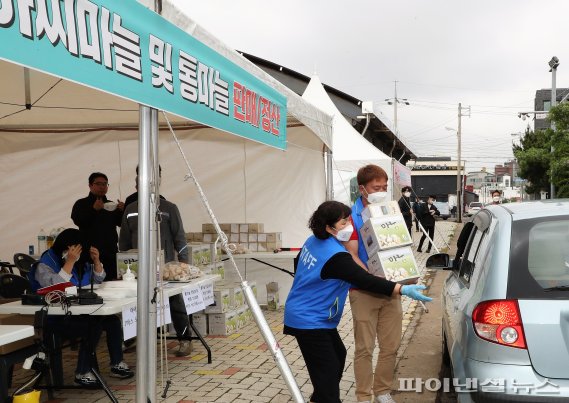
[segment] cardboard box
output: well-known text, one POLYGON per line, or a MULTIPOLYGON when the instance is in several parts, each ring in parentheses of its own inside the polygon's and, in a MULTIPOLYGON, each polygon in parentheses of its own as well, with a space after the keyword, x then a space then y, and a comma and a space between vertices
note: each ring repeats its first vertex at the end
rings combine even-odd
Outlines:
POLYGON ((369 204, 362 212, 362 219, 364 222, 372 218, 397 215, 401 214, 399 206, 397 201, 390 201, 388 202, 377 203, 369 204))
POLYGON ((247 224, 239 224, 239 232, 242 233, 248 233, 249 231, 249 225, 247 224))
POLYGON ((403 284, 407 284, 416 283, 421 275, 412 251, 410 247, 403 247, 380 252, 372 255, 368 261, 368 268, 370 273, 379 277, 383 277, 388 280, 397 282, 403 284))
POLYGON ((279 288, 278 283, 274 282, 271 282, 266 285, 267 295, 267 305, 269 310, 275 310, 279 308, 280 306, 279 288))
POLYGON ((276 232, 274 233, 266 233, 266 242, 281 242, 282 244, 282 233, 280 232, 276 232))
POLYGON ((209 274, 218 275, 222 278, 220 279, 225 279, 225 273, 224 262, 218 261, 220 262, 217 262, 211 263, 206 266, 208 270, 209 274))
POLYGON ((233 234, 237 234, 241 231, 239 231, 240 224, 230 224, 230 232, 233 234))
POLYGON ((214 289, 213 294, 214 292, 214 304, 210 305, 205 308, 205 313, 223 313, 229 311, 230 307, 230 294, 228 289, 214 289))
POLYGON ((413 243, 402 215, 397 216, 388 216, 372 218, 365 222, 360 231, 361 238, 364 243, 365 248, 369 256, 371 256, 379 251, 408 245, 413 243))
POLYGON ((211 257, 212 263, 221 261, 221 245, 220 243, 214 244, 216 243, 211 243, 210 246, 211 253, 211 257))
POLYGON ((236 286, 230 288, 230 303, 233 308, 237 308, 241 307, 246 304, 245 301, 245 297, 243 291, 240 286, 236 285, 236 286))
POLYGON ((188 251, 190 259, 190 263, 195 266, 201 266, 209 264, 212 262, 211 257, 211 251, 210 244, 200 243, 202 244, 188 244, 188 251))
POLYGON ((235 332, 238 328, 238 312, 233 310, 228 312, 220 313, 209 314, 208 323, 208 327, 209 335, 219 335, 226 336, 231 334, 235 332))
POLYGON ((205 233, 204 232, 202 240, 204 244, 205 243, 211 243, 215 241, 216 238, 217 240, 217 234, 205 233))
POLYGON ((239 233, 231 233, 229 237, 229 242, 232 243, 239 243, 240 235, 239 233))
POLYGON ((202 232, 205 234, 216 234, 216 232, 215 227, 213 223, 206 223, 202 224, 202 232))
POLYGON ((232 232, 231 229, 231 225, 233 224, 219 224, 221 231, 227 234, 232 232))
POLYGON ((249 235, 248 233, 240 233, 239 238, 239 243, 244 244, 244 243, 248 243, 249 235))
POLYGON ((201 311, 193 314, 192 315, 192 321, 194 325, 198 331, 202 336, 206 336, 208 333, 208 315, 204 312, 206 311, 201 311))
POLYGON ((255 244, 258 240, 258 234, 256 233, 249 233, 248 236, 248 242, 250 243, 254 242, 255 244))
POLYGON ((261 242, 266 243, 267 241, 267 234, 263 233, 261 233, 257 234, 258 243, 259 242, 261 242))
POLYGON ((248 244, 248 249, 252 252, 258 252, 258 243, 254 242, 252 242, 248 244))
POLYGON ((278 241, 276 242, 267 242, 266 245, 267 251, 271 252, 277 249, 283 248, 282 247, 282 241, 278 241))
POLYGON ((263 233, 264 231, 264 224, 262 223, 250 223, 249 226, 249 231, 247 232, 254 234, 263 233))
MULTIPOLYGON (((116 256, 117 266, 117 277, 120 279, 127 270, 129 263, 131 271, 137 275, 138 267, 138 249, 133 249, 126 252, 117 252, 116 256)), ((162 249, 159 253, 159 258, 160 266, 164 266, 164 252, 162 249)))
POLYGON ((266 252, 267 250, 267 243, 265 242, 261 243, 257 243, 257 252, 266 252))
POLYGON ((252 320, 252 313, 249 308, 248 306, 241 306, 237 311, 237 324, 238 328, 242 328, 243 327, 252 320))
MULTIPOLYGON (((7 314, 0 314, 0 325, 34 325, 34 315, 7 314)), ((30 346, 34 344, 34 336, 30 337, 0 346, 0 354, 7 354, 26 347, 30 346)))

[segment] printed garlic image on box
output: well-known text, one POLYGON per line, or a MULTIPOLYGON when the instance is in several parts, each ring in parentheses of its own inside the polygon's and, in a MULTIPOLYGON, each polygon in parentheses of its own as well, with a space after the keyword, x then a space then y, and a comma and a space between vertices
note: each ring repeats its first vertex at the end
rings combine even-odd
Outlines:
POLYGON ((362 212, 362 220, 365 222, 371 218, 388 216, 393 215, 399 215, 401 214, 399 206, 397 201, 390 201, 386 202, 369 204, 362 212))
POLYGON ((379 251, 408 245, 412 243, 411 237, 408 231, 404 219, 400 214, 395 216, 389 216, 372 218, 366 221, 360 230, 360 234, 364 243, 368 256, 370 256, 379 251))
POLYGON ((370 273, 376 276, 385 278, 388 280, 404 284, 416 283, 417 279, 421 276, 412 251, 410 247, 404 247, 376 253, 368 259, 368 268, 370 273))

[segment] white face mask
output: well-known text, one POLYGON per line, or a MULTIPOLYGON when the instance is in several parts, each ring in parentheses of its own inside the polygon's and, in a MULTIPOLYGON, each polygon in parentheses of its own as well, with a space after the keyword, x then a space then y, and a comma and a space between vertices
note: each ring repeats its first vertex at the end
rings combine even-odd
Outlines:
POLYGON ((336 239, 340 241, 345 242, 349 241, 350 238, 354 230, 353 226, 350 223, 349 225, 338 231, 336 235, 333 235, 337 238, 336 239))
POLYGON ((500 201, 500 197, 498 196, 494 196, 493 199, 494 202, 498 202, 500 201))
POLYGON ((368 203, 372 204, 375 203, 379 203, 383 201, 387 195, 387 192, 376 192, 372 193, 368 193, 367 199, 368 203))
POLYGON ((406 192, 402 194, 406 197, 410 197, 411 193, 410 192, 406 192))

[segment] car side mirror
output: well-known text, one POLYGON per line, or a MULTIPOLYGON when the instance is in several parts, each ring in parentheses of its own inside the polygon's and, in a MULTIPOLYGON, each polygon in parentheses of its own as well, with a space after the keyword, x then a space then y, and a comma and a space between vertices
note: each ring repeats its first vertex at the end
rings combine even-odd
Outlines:
POLYGON ((426 262, 426 269, 451 270, 452 268, 452 262, 449 255, 445 253, 439 253, 429 256, 426 262))

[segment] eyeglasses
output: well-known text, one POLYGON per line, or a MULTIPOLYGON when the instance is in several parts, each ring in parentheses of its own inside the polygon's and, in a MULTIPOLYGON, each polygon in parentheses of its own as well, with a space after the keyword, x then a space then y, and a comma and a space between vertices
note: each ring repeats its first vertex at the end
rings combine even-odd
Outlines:
POLYGON ((104 187, 108 187, 110 186, 109 183, 105 182, 93 182, 93 185, 98 186, 104 187))

